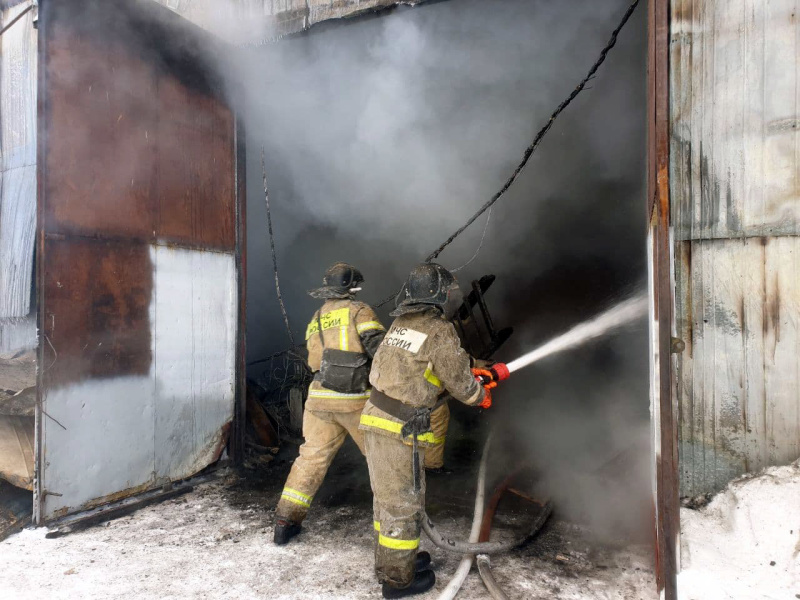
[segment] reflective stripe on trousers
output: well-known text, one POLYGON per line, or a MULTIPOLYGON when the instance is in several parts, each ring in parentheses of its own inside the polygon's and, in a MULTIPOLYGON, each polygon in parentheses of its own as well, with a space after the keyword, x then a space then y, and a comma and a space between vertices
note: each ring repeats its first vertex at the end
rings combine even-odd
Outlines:
POLYGON ((281 496, 289 501, 304 507, 309 508, 313 497, 288 487, 285 487, 282 492, 281 496))
POLYGON ((418 548, 420 543, 420 537, 412 540, 406 540, 388 537, 380 534, 381 529, 378 521, 373 522, 375 531, 379 533, 378 544, 387 548, 397 550, 410 550, 418 548))

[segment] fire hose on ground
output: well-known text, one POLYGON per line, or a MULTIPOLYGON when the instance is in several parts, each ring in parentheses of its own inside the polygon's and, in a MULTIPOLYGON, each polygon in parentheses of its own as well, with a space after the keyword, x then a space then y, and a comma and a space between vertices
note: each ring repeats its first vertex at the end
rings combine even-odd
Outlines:
MULTIPOLYGON (((465 555, 462 560, 453 578, 437 600, 453 600, 460 589, 470 570, 475 554, 479 554, 478 559, 479 572, 490 594, 497 599, 507 598, 492 576, 488 555, 506 552, 520 545, 534 536, 542 527, 552 512, 552 504, 547 501, 524 536, 502 542, 487 542, 492 519, 484 519, 486 472, 489 451, 493 434, 490 433, 484 446, 479 469, 473 521, 468 542, 452 540, 440 533, 428 515, 423 512, 422 519, 422 528, 434 544, 441 549, 465 555), (486 538, 481 542, 477 541, 482 538, 486 538)), ((510 476, 500 487, 491 500, 489 510, 493 514, 500 496, 510 482, 510 476)))
MULTIPOLYGON (((520 468, 506 477, 496 489, 489 501, 484 513, 478 541, 483 542, 488 541, 490 536, 493 519, 497 509, 500 499, 509 487, 512 480, 523 468, 520 468)), ((479 574, 491 596, 495 600, 510 600, 504 592, 495 579, 492 572, 490 559, 488 555, 484 554, 479 554, 476 558, 479 574)))

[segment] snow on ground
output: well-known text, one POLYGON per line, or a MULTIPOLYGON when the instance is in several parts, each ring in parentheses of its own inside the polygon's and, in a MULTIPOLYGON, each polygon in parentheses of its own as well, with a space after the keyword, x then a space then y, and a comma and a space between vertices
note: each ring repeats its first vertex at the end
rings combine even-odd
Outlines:
MULTIPOLYGON (((28 529, 0 543, 0 599, 176 599, 181 598, 278 599, 364 599, 381 597, 373 573, 373 532, 367 492, 356 502, 327 501, 323 498, 309 516, 304 534, 284 548, 272 545, 272 511, 282 478, 266 490, 242 488, 233 475, 197 486, 193 492, 109 523, 57 539, 45 539, 46 529, 28 529)), ((571 600, 585 599, 632 600, 653 598, 654 586, 650 559, 645 548, 597 546, 580 527, 552 520, 536 540, 519 550, 492 560, 496 576, 512 598, 571 600)), ((434 548, 423 538, 422 548, 432 552, 438 578, 436 590, 442 590, 457 566, 458 557, 434 548)), ((469 531, 468 509, 461 507, 450 517, 443 511, 438 518, 443 529, 453 534, 469 531)), ((459 597, 467 600, 488 597, 474 570, 459 597)), ((498 533, 519 522, 498 515, 498 533)), ((419 598, 435 598, 435 592, 419 598)))
POLYGON ((680 600, 780 600, 800 598, 800 460, 791 465, 770 468, 755 476, 746 476, 732 482, 705 507, 699 510, 681 509, 681 571, 678 582, 680 600))

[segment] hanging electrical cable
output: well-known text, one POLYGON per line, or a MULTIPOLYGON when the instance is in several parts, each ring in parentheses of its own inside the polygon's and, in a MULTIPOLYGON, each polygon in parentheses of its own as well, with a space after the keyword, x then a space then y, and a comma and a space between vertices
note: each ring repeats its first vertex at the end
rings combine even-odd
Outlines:
POLYGON ((480 252, 484 243, 485 238, 491 218, 492 208, 488 211, 486 223, 484 227, 478 247, 473 255, 467 262, 460 266, 456 268, 450 270, 451 273, 455 273, 461 270, 466 267, 470 264, 476 259, 480 252))
POLYGON ((270 205, 265 162, 265 154, 264 147, 262 144, 261 151, 261 161, 263 180, 269 234, 275 282, 277 297, 285 324, 288 336, 292 346, 296 346, 290 326, 286 309, 283 300, 280 288, 277 261, 272 224, 270 205))
MULTIPOLYGON (((502 187, 485 203, 460 227, 452 234, 435 250, 426 257, 425 262, 429 262, 437 258, 441 252, 468 228, 479 217, 496 203, 507 191, 517 179, 540 144, 544 137, 552 127, 555 121, 560 115, 585 88, 587 83, 593 78, 600 67, 605 61, 608 54, 615 45, 619 34, 629 20, 641 0, 634 0, 629 6, 599 56, 586 75, 566 99, 561 102, 552 114, 544 126, 539 130, 531 144, 526 148, 521 161, 502 187)), ((376 306, 381 307, 396 297, 395 293, 383 300, 376 306)))

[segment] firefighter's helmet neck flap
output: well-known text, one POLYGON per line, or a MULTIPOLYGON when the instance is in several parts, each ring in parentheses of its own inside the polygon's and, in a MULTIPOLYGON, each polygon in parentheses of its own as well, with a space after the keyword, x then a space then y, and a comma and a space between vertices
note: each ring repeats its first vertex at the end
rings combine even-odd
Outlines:
POLYGON ((463 294, 454 275, 442 266, 436 263, 424 263, 419 265, 412 271, 396 299, 396 308, 390 315, 395 316, 428 310, 434 307, 439 309, 447 320, 454 318, 464 299, 463 294))
POLYGON ((352 298, 357 292, 361 290, 360 284, 364 281, 362 274, 358 269, 346 263, 338 262, 333 265, 327 270, 323 279, 323 287, 308 291, 310 296, 320 299, 345 299, 352 298))

